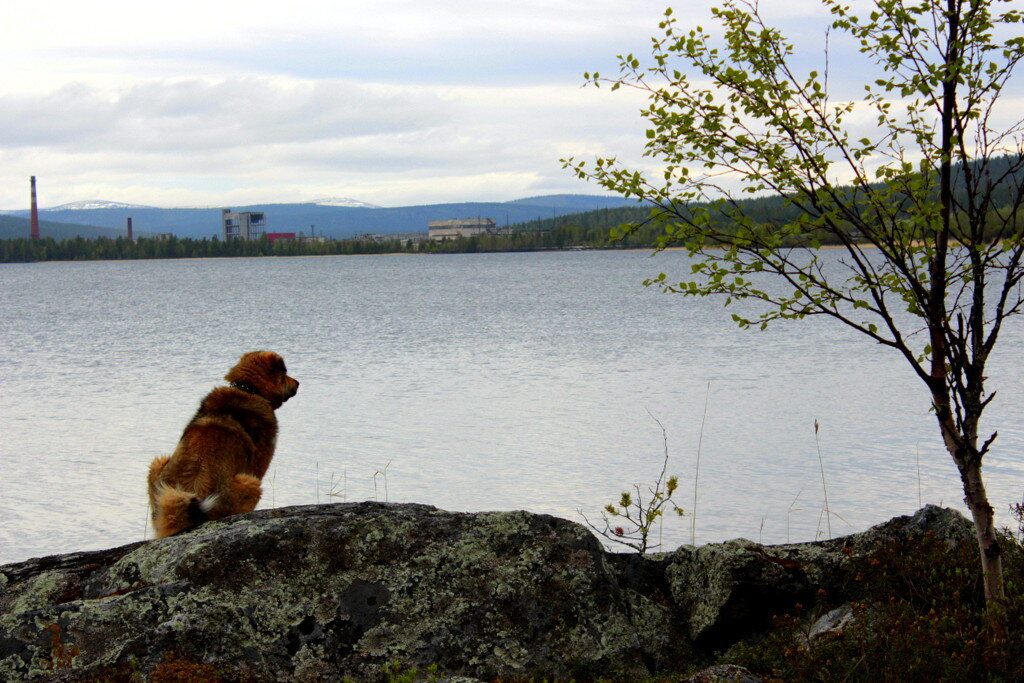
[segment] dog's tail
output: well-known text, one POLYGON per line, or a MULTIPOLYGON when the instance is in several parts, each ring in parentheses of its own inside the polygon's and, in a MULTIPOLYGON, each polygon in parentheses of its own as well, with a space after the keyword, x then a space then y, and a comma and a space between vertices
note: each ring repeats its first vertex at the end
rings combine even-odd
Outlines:
POLYGON ((168 456, 162 456, 154 459, 151 463, 147 478, 147 486, 151 513, 155 514, 156 506, 156 499, 159 488, 159 480, 164 468, 170 459, 168 456))
POLYGON ((155 486, 164 468, 170 459, 170 456, 161 456, 154 459, 151 463, 147 479, 148 483, 151 488, 155 486))
POLYGON ((213 494, 201 500, 191 492, 175 487, 159 484, 155 492, 153 522, 157 538, 166 537, 210 520, 210 513, 219 500, 218 494, 213 494))

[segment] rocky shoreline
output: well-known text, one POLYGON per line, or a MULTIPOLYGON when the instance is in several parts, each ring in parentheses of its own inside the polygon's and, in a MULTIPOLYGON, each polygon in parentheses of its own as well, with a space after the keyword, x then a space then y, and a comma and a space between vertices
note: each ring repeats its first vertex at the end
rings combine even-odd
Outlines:
MULTIPOLYGON (((608 553, 584 526, 556 517, 520 512, 454 513, 423 505, 366 502, 264 510, 211 523, 177 536, 105 550, 39 558, 0 567, 0 680, 156 680, 161 672, 188 670, 195 680, 386 680, 389 672, 413 670, 476 678, 635 679, 671 672, 692 672, 714 661, 713 654, 770 631, 774 617, 826 594, 838 604, 857 587, 857 561, 883 544, 902 544, 927 536, 954 547, 973 542, 973 526, 956 511, 932 506, 857 534, 821 542, 765 546, 742 539, 644 556, 608 553)), ((809 638, 844 627, 842 609, 814 617, 808 628, 809 638)), ((742 681, 747 672, 735 667, 702 675, 742 681)))

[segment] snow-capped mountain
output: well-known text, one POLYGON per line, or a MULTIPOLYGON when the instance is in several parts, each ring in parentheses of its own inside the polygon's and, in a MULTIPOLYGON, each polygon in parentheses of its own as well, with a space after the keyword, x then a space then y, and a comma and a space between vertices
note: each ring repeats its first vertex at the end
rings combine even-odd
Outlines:
POLYGON ((308 203, 324 206, 344 207, 355 208, 368 208, 377 209, 382 207, 350 198, 322 198, 313 200, 308 203))
POLYGON ((102 200, 83 200, 42 209, 44 211, 86 210, 105 209, 144 209, 155 208, 150 206, 102 200))

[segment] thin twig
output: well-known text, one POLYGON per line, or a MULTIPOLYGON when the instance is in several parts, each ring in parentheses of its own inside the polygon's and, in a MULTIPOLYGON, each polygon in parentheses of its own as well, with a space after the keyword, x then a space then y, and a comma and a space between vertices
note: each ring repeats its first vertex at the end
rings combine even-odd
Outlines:
MULTIPOLYGON (((661 431, 663 439, 663 450, 664 454, 663 465, 661 472, 656 483, 655 489, 650 492, 655 496, 660 489, 666 473, 669 457, 669 452, 667 438, 667 432, 661 421, 653 415, 650 410, 645 408, 646 412, 658 425, 661 431)), ((658 547, 662 547, 663 537, 664 516, 661 516, 659 527, 659 540, 658 547)), ((638 489, 638 503, 640 498, 638 489)), ((641 507, 641 513, 643 512, 641 507)))
POLYGON ((918 487, 919 509, 923 507, 922 498, 922 486, 921 482, 920 459, 920 442, 918 442, 916 448, 917 481, 918 487))
MULTIPOLYGON (((814 422, 815 439, 823 488, 824 502, 824 509, 828 532, 828 538, 832 538, 831 521, 831 514, 827 494, 827 489, 823 465, 823 459, 821 454, 820 443, 818 436, 819 426, 817 419, 814 422)), ((816 539, 820 530, 820 516, 819 518, 819 526, 816 532, 816 539)))
POLYGON ((789 506, 787 510, 787 543, 791 542, 790 541, 790 520, 791 514, 795 511, 802 511, 802 509, 794 507, 799 497, 802 493, 802 489, 798 491, 798 492, 789 506))
POLYGON ((699 472, 702 444, 710 392, 711 382, 708 380, 704 408, 699 435, 694 478, 693 508, 691 515, 691 545, 696 545, 695 540, 697 510, 698 494, 699 472))
POLYGON ((385 502, 389 502, 388 487, 387 474, 387 470, 393 462, 389 460, 389 461, 382 470, 376 470, 373 476, 375 491, 375 500, 378 500, 377 489, 377 476, 382 474, 383 478, 385 491, 385 502))

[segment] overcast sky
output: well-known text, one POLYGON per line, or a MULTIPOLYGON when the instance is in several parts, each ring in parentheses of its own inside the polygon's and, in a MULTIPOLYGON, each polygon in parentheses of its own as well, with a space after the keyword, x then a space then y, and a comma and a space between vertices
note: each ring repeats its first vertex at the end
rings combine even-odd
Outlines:
MULTIPOLYGON (((178 0, 170 2, 52 0, 42 3, 3 1, 0 16, 0 209, 28 208, 28 176, 38 175, 41 206, 85 199, 105 199, 160 206, 221 206, 348 197, 386 206, 457 201, 496 201, 560 192, 600 193, 562 170, 559 158, 615 154, 637 163, 643 143, 642 99, 630 92, 581 88, 583 71, 614 72, 618 52, 645 53, 669 0, 493 0, 264 1, 178 0)), ((816 0, 761 0, 761 7, 784 28, 820 42, 825 16, 816 0)), ((712 0, 684 0, 673 5, 682 22, 707 24, 712 0)))

